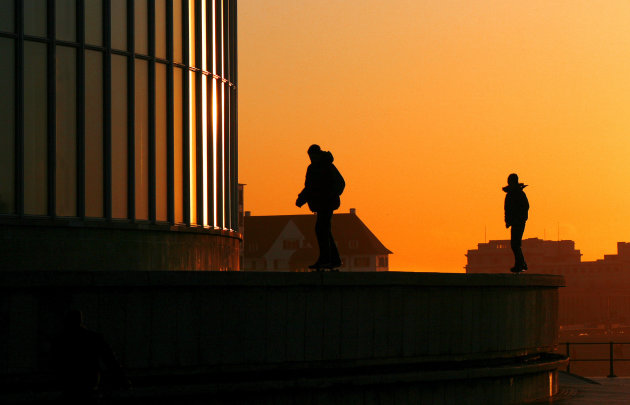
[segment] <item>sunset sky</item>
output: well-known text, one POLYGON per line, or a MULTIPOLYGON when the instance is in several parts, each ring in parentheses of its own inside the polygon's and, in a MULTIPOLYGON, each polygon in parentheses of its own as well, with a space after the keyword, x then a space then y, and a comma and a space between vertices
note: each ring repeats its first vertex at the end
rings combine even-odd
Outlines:
POLYGON ((509 239, 503 220, 503 190, 508 174, 515 171, 526 184, 531 207, 524 238, 561 239, 574 239, 585 260, 594 260, 616 251, 616 241, 630 241, 630 2, 626 0, 585 1, 425 0, 239 0, 239 181, 245 184, 245 208, 254 215, 307 214, 309 209, 293 206, 308 164, 307 147, 314 142, 331 151, 347 183, 339 213, 356 207, 358 215, 393 254, 389 270, 461 272, 466 262, 465 252, 486 239, 509 239))

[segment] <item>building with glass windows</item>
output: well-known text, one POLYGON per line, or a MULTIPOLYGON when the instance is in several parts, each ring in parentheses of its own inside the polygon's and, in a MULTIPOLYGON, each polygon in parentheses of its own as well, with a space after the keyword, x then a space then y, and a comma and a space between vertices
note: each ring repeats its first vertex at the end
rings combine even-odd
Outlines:
POLYGON ((236 0, 0 0, 0 145, 0 269, 78 269, 238 270, 240 233, 238 228, 236 0))

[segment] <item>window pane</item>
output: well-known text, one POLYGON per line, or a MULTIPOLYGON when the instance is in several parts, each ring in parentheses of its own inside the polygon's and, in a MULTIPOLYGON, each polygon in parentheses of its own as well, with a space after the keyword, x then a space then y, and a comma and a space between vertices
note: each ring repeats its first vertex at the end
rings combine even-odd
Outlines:
POLYGON ((26 35, 45 37, 47 34, 46 0, 29 0, 28 7, 24 7, 24 29, 26 35))
POLYGON ((155 56, 159 58, 166 59, 166 0, 155 0, 155 56))
POLYGON ((189 168, 190 190, 190 220, 191 224, 197 224, 197 189, 196 150, 196 106, 195 102, 196 98, 196 77, 194 72, 188 72, 189 76, 190 89, 190 93, 189 103, 190 107, 189 114, 189 121, 190 131, 188 135, 189 137, 189 158, 190 164, 189 168))
POLYGON ((230 25, 229 12, 230 14, 229 5, 229 1, 225 1, 223 5, 223 74, 222 76, 230 81, 230 59, 230 50, 231 46, 230 41, 230 25))
POLYGON ((212 83, 213 79, 208 80, 208 76, 201 74, 201 105, 198 106, 202 118, 201 125, 202 123, 201 133, 202 161, 197 163, 201 166, 202 180, 201 178, 202 190, 202 202, 203 206, 199 208, 203 213, 203 226, 213 225, 212 211, 208 206, 209 188, 213 182, 211 168, 208 164, 209 159, 208 150, 212 139, 211 126, 212 115, 208 114, 207 99, 207 95, 212 93, 208 87, 208 83, 212 83))
POLYGON ((126 0, 111 0, 111 46, 116 49, 123 50, 127 50, 127 4, 126 0))
POLYGON ((173 58, 174 62, 178 63, 182 63, 183 56, 182 55, 182 0, 173 0, 173 58))
POLYGON ((0 123, 2 123, 2 128, 0 131, 0 213, 15 213, 14 200, 14 177, 15 173, 14 166, 15 162, 14 157, 15 149, 15 108, 14 110, 15 94, 14 41, 6 38, 0 38, 0 53, 5 59, 0 65, 0 96, 0 123))
POLYGON ((217 205, 218 227, 224 227, 225 225, 225 154, 225 112, 224 108, 225 104, 225 84, 218 80, 219 87, 217 97, 219 102, 217 114, 220 118, 221 124, 217 132, 217 205))
POLYGON ((156 219, 159 221, 167 221, 167 138, 166 134, 167 124, 166 83, 166 66, 160 63, 156 63, 155 68, 155 76, 156 80, 155 89, 155 116, 156 120, 155 127, 155 133, 156 155, 155 159, 156 173, 156 219))
POLYGON ((84 3, 85 11, 84 10, 85 18, 85 42, 89 44, 98 45, 102 45, 102 0, 89 0, 84 3))
POLYGON ((226 169, 225 171, 226 165, 229 161, 226 157, 225 152, 225 132, 226 128, 225 115, 225 83, 221 82, 221 94, 219 95, 221 103, 219 107, 219 113, 221 116, 221 135, 219 151, 220 156, 218 159, 221 166, 219 170, 219 174, 221 185, 221 194, 216 197, 221 199, 221 212, 219 212, 219 221, 222 227, 225 228, 226 198, 226 183, 225 179, 226 169))
POLYGON ((148 53, 148 11, 147 0, 134 0, 134 27, 135 49, 136 53, 147 55, 148 53))
POLYGON ((0 0, 0 31, 14 32, 14 0, 0 0))
POLYGON ((128 165, 127 161, 128 157, 127 152, 127 125, 128 121, 127 112, 127 61, 126 57, 112 54, 111 66, 111 141, 112 213, 112 218, 127 218, 127 185, 128 165))
POLYGON ((211 104, 212 117, 211 120, 212 136, 210 149, 212 153, 210 159, 212 163, 209 170, 212 180, 211 184, 212 202, 212 208, 211 219, 213 226, 218 226, 218 200, 220 188, 219 187, 219 166, 217 146, 220 135, 218 108, 219 108, 218 91, 219 85, 217 79, 212 79, 211 88, 211 104))
POLYGON ((206 28, 206 36, 205 36, 207 43, 205 55, 207 68, 205 69, 214 73, 215 72, 216 56, 216 45, 215 41, 216 31, 216 1, 212 1, 207 5, 208 9, 207 11, 208 17, 208 24, 206 28))
POLYGON ((195 5, 195 0, 189 0, 189 20, 188 18, 189 24, 189 31, 188 35, 189 43, 189 66, 196 66, 195 61, 195 32, 196 28, 195 21, 195 12, 196 14, 195 5))
POLYGON ((213 28, 213 57, 212 72, 220 76, 221 76, 221 60, 220 56, 221 48, 221 30, 222 24, 220 4, 220 0, 214 1, 213 28))
POLYGON ((38 214, 43 215, 47 214, 47 114, 46 45, 27 41, 24 44, 24 117, 29 119, 24 119, 24 201, 26 214, 38 214))
POLYGON ((58 46, 56 52, 56 173, 56 214, 62 216, 76 216, 76 152, 76 50, 73 48, 58 46))
POLYGON ((136 219, 148 220, 149 172, 149 151, 148 128, 148 62, 144 60, 136 59, 135 64, 135 120, 134 133, 135 155, 134 159, 135 165, 135 215, 136 219))
POLYGON ((62 40, 71 41, 75 41, 76 35, 76 0, 55 0, 55 17, 56 38, 62 40))
POLYGON ((174 131, 174 145, 173 149, 174 159, 174 205, 175 223, 183 223, 183 143, 183 121, 182 117, 183 101, 183 89, 182 85, 183 79, 183 71, 179 68, 174 68, 174 89, 173 93, 174 105, 173 119, 174 131))
POLYGON ((103 200, 103 70, 102 53, 86 50, 85 59, 85 215, 91 217, 104 217, 103 200))
POLYGON ((230 108, 231 104, 230 95, 230 87, 225 83, 224 88, 223 121, 224 132, 223 133, 223 151, 224 155, 223 166, 224 190, 223 188, 224 198, 224 203, 223 207, 224 211, 224 226, 228 229, 232 229, 232 212, 233 198, 232 194, 233 190, 231 178, 232 163, 231 148, 231 135, 230 108))

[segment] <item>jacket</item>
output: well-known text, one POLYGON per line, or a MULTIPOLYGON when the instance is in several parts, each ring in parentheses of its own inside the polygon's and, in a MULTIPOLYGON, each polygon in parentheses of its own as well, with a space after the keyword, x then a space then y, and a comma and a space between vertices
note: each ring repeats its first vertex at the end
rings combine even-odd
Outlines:
POLYGON ((333 163, 334 159, 332 154, 328 151, 320 151, 314 158, 312 162, 307 169, 304 189, 298 194, 298 202, 302 204, 305 202, 308 203, 309 209, 314 212, 339 209, 340 203, 340 196, 345 186, 345 181, 333 163))
POLYGON ((528 218, 529 203, 526 195, 523 190, 527 186, 521 183, 520 183, 516 185, 509 185, 503 188, 503 190, 506 194, 504 205, 505 217, 505 222, 508 227, 514 224, 525 223, 528 218))

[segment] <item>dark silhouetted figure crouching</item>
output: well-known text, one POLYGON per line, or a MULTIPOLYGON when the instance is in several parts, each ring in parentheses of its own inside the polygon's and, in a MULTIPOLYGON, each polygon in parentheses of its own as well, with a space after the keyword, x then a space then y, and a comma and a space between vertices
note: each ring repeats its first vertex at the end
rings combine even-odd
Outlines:
POLYGON ((64 321, 63 330, 53 347, 53 360, 62 391, 62 397, 59 403, 70 404, 96 404, 100 403, 103 373, 106 373, 107 377, 105 384, 114 388, 129 388, 129 382, 125 376, 112 350, 100 334, 89 330, 82 325, 82 313, 76 309, 67 313, 64 321))
POLYGON ((505 220, 506 228, 511 227, 511 247, 513 251, 515 259, 515 266, 511 268, 511 272, 518 273, 527 270, 527 265, 521 247, 526 222, 528 218, 529 203, 526 195, 523 190, 527 186, 519 182, 518 175, 513 173, 508 176, 508 185, 502 189, 507 193, 505 199, 504 207, 505 213, 505 220))
POLYGON ((322 151, 319 145, 311 145, 307 151, 311 162, 307 169, 304 189, 300 192, 295 204, 300 207, 307 203, 311 211, 317 214, 315 230, 320 252, 317 261, 308 267, 312 269, 335 268, 342 265, 337 247, 332 234, 331 225, 333 211, 340 207, 340 197, 345 187, 345 181, 333 163, 334 159, 330 151, 322 151))

